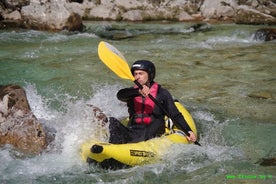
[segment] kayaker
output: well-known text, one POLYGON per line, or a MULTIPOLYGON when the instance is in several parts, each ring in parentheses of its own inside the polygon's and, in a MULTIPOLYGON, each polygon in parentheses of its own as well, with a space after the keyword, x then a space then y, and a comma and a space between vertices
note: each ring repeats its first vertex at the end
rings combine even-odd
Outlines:
POLYGON ((151 94, 175 120, 185 128, 185 131, 190 133, 189 140, 195 142, 197 138, 185 120, 183 116, 176 107, 172 96, 169 92, 156 82, 154 81, 156 70, 154 65, 151 61, 145 60, 139 60, 134 62, 131 68, 131 72, 135 79, 137 81, 144 87, 140 90, 136 84, 134 87, 126 88, 119 90, 117 94, 117 98, 122 101, 127 103, 128 110, 129 116, 129 121, 127 126, 122 125, 118 119, 111 117, 109 120, 110 138, 108 142, 118 144, 143 141, 156 137, 158 137, 165 133, 165 112, 161 109, 150 99, 148 95, 151 94))

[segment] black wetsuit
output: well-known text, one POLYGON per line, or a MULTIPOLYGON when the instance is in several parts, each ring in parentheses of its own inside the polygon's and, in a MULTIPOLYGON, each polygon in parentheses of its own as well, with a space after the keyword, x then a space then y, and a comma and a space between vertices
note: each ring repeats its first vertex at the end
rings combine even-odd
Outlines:
MULTIPOLYGON (((165 123, 164 119, 165 113, 155 104, 152 114, 152 120, 150 124, 142 124, 144 123, 137 124, 134 119, 135 119, 134 101, 133 98, 141 94, 139 93, 138 88, 130 87, 132 88, 125 88, 120 90, 117 94, 117 98, 122 101, 127 103, 129 115, 129 121, 127 127, 123 126, 118 120, 114 118, 110 118, 110 126, 109 124, 110 132, 110 138, 109 142, 114 143, 121 144, 119 143, 137 142, 147 140, 156 137, 160 136, 165 133, 165 123)), ((175 105, 174 100, 171 95, 167 90, 163 88, 159 85, 157 94, 156 99, 173 118, 183 127, 184 127, 187 132, 191 130, 184 118, 175 105)))

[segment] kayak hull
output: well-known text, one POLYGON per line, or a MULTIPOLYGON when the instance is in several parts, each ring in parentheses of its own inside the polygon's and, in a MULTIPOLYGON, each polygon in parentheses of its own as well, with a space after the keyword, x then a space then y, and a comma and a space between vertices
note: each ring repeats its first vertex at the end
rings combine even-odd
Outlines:
MULTIPOLYGON (((135 143, 119 144, 114 144, 103 142, 93 141, 93 140, 83 143, 81 147, 81 155, 83 160, 89 163, 95 163, 103 168, 108 169, 118 169, 126 167, 131 167, 137 165, 141 165, 153 163, 158 161, 162 156, 168 152, 169 148, 172 144, 188 144, 190 143, 186 137, 183 132, 175 128, 172 130, 167 129, 166 134, 160 137, 148 140, 135 143)), ((197 134, 196 127, 192 117, 186 109, 178 102, 176 102, 176 105, 195 134, 197 134)))
POLYGON ((114 167, 118 168, 138 165, 142 165, 152 163, 159 159, 162 155, 166 153, 170 145, 176 143, 180 143, 187 144, 189 143, 185 136, 181 134, 177 133, 172 134, 168 135, 157 138, 151 139, 147 141, 142 141, 137 143, 117 144, 106 143, 102 142, 92 141, 87 142, 82 145, 82 159, 90 163, 98 163, 101 167, 105 168, 109 168, 113 169, 114 167))

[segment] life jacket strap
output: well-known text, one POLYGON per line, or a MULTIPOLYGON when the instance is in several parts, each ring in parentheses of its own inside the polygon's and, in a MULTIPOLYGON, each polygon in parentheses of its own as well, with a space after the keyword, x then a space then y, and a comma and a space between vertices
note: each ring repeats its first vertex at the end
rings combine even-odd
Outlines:
POLYGON ((132 116, 136 119, 137 118, 150 117, 152 115, 148 114, 135 114, 132 116))

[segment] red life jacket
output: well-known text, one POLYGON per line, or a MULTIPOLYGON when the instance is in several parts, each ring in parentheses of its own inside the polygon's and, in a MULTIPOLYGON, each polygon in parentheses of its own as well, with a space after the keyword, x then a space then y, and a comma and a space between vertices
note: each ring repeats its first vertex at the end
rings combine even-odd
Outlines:
MULTIPOLYGON (((140 95, 134 98, 134 106, 135 114, 134 113, 135 122, 138 124, 142 124, 140 123, 146 124, 150 124, 152 121, 152 115, 155 105, 155 103, 148 97, 146 97, 146 98, 141 95, 140 95)), ((156 82, 151 86, 150 90, 150 94, 155 98, 156 98, 159 86, 156 82)))

